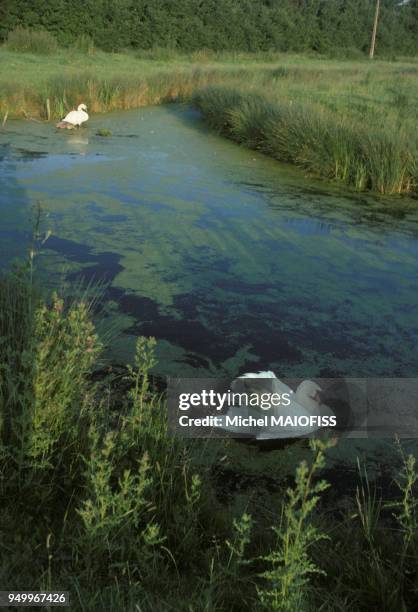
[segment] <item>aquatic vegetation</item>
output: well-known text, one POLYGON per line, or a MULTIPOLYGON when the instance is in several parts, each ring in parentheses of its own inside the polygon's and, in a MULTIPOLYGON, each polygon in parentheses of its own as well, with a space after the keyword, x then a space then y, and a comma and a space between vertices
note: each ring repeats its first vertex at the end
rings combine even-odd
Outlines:
POLYGON ((108 129, 99 129, 98 131, 97 129, 96 135, 99 136, 104 137, 108 137, 112 136, 112 131, 108 129))
POLYGON ((364 124, 355 119, 341 116, 310 103, 281 99, 251 90, 215 86, 195 93, 191 101, 207 118, 214 128, 238 142, 267 154, 279 160, 295 164, 313 175, 343 182, 360 191, 367 189, 384 194, 409 193, 417 192, 418 184, 416 142, 406 130, 389 126, 385 127, 364 124))
POLYGON ((155 340, 139 338, 134 365, 125 369, 96 370, 100 344, 91 322, 85 299, 63 301, 55 295, 48 304, 39 298, 24 271, 0 278, 0 475, 2 546, 9 551, 0 564, 0 579, 5 588, 16 589, 23 581, 30 590, 64 588, 71 592, 72 607, 93 610, 114 609, 135 610, 139 600, 143 610, 167 609, 274 610, 329 610, 414 609, 416 602, 415 578, 418 566, 416 495, 417 472, 413 456, 403 456, 398 481, 400 497, 379 501, 367 484, 353 501, 346 497, 342 515, 327 498, 331 490, 324 479, 316 480, 325 463, 326 444, 312 441, 313 458, 298 467, 294 486, 278 481, 267 486, 261 477, 249 479, 243 467, 232 476, 239 482, 238 492, 226 480, 234 447, 230 441, 212 440, 203 444, 177 438, 168 433, 164 399, 157 392, 150 372, 155 364, 155 340), (237 502, 244 511, 233 510, 237 502), (282 518, 276 523, 277 510, 282 518))

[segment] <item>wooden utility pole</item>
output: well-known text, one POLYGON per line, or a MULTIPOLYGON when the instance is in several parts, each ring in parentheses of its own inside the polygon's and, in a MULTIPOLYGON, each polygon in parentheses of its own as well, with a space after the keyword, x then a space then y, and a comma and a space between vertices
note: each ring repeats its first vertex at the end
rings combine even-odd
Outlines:
POLYGON ((369 55, 369 59, 373 59, 374 55, 376 38, 378 22, 380 9, 380 0, 376 0, 376 5, 374 21, 373 29, 372 34, 370 50, 369 55))

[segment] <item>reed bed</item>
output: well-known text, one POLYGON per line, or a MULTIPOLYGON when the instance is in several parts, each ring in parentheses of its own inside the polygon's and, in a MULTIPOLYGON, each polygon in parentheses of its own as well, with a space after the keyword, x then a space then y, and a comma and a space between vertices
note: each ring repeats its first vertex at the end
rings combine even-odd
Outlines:
MULTIPOLYGON (((212 83, 221 83, 227 81, 238 81, 245 77, 245 70, 238 68, 228 70, 193 67, 188 70, 181 69, 170 71, 166 69, 147 75, 134 77, 130 76, 115 77, 107 79, 99 79, 92 74, 79 74, 68 77, 55 77, 48 82, 38 96, 37 107, 42 109, 42 101, 48 98, 51 102, 53 115, 58 118, 68 109, 72 108, 78 100, 84 100, 91 113, 101 113, 121 109, 125 110, 187 99, 197 88, 204 87, 212 83)), ((41 109, 41 117, 45 116, 41 109)))
POLYGON ((87 104, 91 113, 100 113, 116 110, 125 110, 186 99, 197 89, 214 83, 235 82, 249 78, 252 72, 250 67, 233 64, 205 65, 182 61, 164 62, 142 61, 136 59, 131 55, 97 53, 90 57, 75 51, 59 54, 53 58, 47 57, 44 67, 35 55, 15 54, 5 51, 0 51, 6 58, 10 58, 9 67, 3 72, 0 68, 0 114, 8 112, 10 118, 26 118, 47 119, 46 100, 50 101, 51 119, 58 119, 82 101, 87 104), (18 82, 8 76, 11 70, 18 70, 22 75, 18 82))
POLYGON ((416 150, 416 143, 409 133, 399 128, 391 127, 365 126, 350 118, 341 117, 317 105, 270 98, 250 90, 235 89, 228 87, 211 87, 193 94, 192 102, 208 120, 212 127, 241 144, 267 154, 279 160, 297 165, 312 175, 343 182, 359 191, 370 190, 384 194, 416 193, 418 182, 416 150))

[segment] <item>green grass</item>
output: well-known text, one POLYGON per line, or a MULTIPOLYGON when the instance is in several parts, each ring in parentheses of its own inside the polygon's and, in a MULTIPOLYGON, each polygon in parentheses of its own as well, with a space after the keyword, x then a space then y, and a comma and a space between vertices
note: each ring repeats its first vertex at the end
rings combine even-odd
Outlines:
POLYGON ((345 61, 272 53, 257 54, 215 53, 203 50, 188 56, 164 49, 131 53, 108 54, 94 49, 87 38, 73 48, 42 56, 12 51, 7 47, 0 49, 0 115, 46 119, 48 99, 52 119, 61 118, 67 111, 84 101, 92 114, 119 109, 130 109, 153 104, 192 100, 217 130, 246 146, 258 149, 280 160, 296 164, 310 175, 341 182, 357 190, 369 190, 383 194, 418 193, 417 153, 418 147, 417 127, 418 63, 411 58, 395 62, 361 60, 345 61))
POLYGON ((273 492, 258 484, 235 491, 224 484, 222 467, 236 448, 231 441, 182 440, 168 433, 165 399, 154 390, 150 373, 155 364, 155 340, 139 338, 134 363, 121 378, 91 376, 100 356, 101 343, 91 322, 91 305, 85 297, 64 301, 55 295, 46 304, 32 286, 32 259, 27 267, 0 278, 0 519, 2 534, 0 541, 0 581, 3 589, 70 590, 73 610, 181 611, 296 610, 392 611, 416 609, 418 560, 417 471, 413 456, 402 456, 398 477, 399 497, 381 501, 364 474, 360 479, 357 498, 345 500, 345 510, 337 510, 326 498, 328 485, 321 476, 328 444, 312 441, 312 459, 298 466, 294 484, 277 483, 273 492))
POLYGON ((44 55, 49 55, 55 53, 58 49, 58 43, 54 36, 49 32, 45 30, 41 31, 34 30, 21 27, 17 27, 14 31, 9 32, 6 44, 8 50, 23 53, 32 53, 44 55))
POLYGON ((345 183, 359 191, 370 190, 383 194, 415 193, 418 185, 418 171, 416 153, 416 139, 403 124, 391 124, 391 117, 387 116, 385 126, 379 126, 380 119, 371 116, 367 126, 348 115, 339 114, 309 102, 293 100, 264 92, 260 94, 253 89, 245 90, 219 86, 196 92, 192 99, 193 104, 207 117, 211 125, 221 133, 248 147, 256 149, 281 161, 295 164, 312 175, 345 183))
POLYGON ((241 79, 247 75, 247 67, 236 62, 206 63, 202 65, 182 56, 161 60, 139 59, 136 54, 109 54, 99 51, 89 55, 76 49, 61 50, 52 56, 44 56, 10 51, 4 48, 0 50, 0 113, 9 112, 9 118, 31 117, 46 119, 46 99, 50 98, 52 119, 59 118, 81 100, 88 104, 89 112, 96 113, 119 109, 127 109, 174 100, 188 96, 194 89, 212 82, 223 82, 227 79, 241 79), (19 73, 18 83, 12 75, 19 73))

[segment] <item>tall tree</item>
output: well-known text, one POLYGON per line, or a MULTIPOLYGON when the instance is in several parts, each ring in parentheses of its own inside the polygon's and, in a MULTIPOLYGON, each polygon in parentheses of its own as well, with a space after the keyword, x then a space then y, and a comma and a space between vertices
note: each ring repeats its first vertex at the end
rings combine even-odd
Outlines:
POLYGON ((322 53, 333 53, 343 56, 350 52, 375 54, 375 45, 380 54, 411 54, 418 51, 418 0, 278 0, 36 0, 0 0, 0 41, 7 39, 8 32, 19 26, 38 29, 44 28, 52 32, 62 45, 71 45, 81 34, 88 34, 99 47, 112 51, 129 47, 147 49, 155 47, 172 47, 187 51, 202 49, 249 51, 314 51, 322 53), (370 24, 373 20, 373 12, 375 17, 373 25, 373 50, 370 44, 370 24), (378 48, 375 40, 378 27, 378 48))

